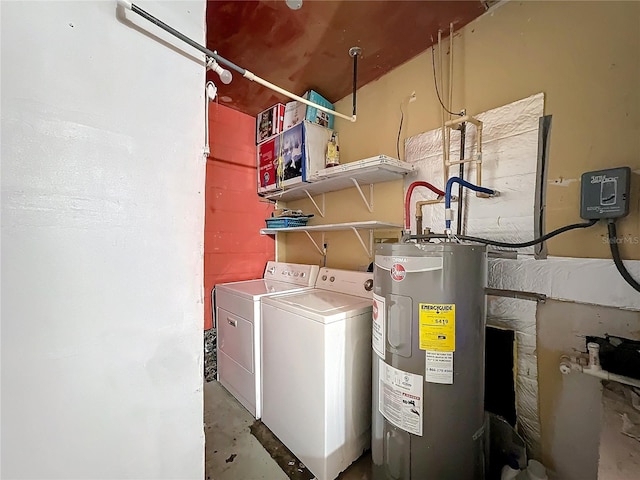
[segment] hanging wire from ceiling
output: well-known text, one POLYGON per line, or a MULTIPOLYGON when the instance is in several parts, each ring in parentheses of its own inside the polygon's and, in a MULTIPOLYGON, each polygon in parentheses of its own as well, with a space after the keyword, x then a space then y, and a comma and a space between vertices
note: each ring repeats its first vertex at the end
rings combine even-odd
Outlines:
POLYGON ((440 104, 445 111, 451 115, 459 116, 463 116, 465 114, 462 112, 455 113, 449 110, 444 104, 441 98, 438 85, 436 73, 435 56, 435 49, 433 45, 431 49, 432 59, 432 68, 435 88, 438 100, 440 104))
POLYGON ((400 120, 398 132, 397 141, 396 148, 397 146, 397 157, 400 161, 400 140, 402 128, 403 124, 404 114, 402 106, 402 102, 400 105, 400 111, 401 115, 400 120))

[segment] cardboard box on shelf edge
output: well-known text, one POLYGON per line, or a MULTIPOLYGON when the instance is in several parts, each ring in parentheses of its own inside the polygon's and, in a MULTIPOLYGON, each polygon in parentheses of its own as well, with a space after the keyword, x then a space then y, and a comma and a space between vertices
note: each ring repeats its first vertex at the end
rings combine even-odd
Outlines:
POLYGON ((280 103, 275 105, 264 111, 259 113, 256 118, 256 143, 258 144, 266 141, 276 136, 284 130, 284 125, 285 105, 280 103))
MULTIPOLYGON (((304 120, 315 123, 327 128, 333 129, 334 125, 334 116, 298 101, 287 102, 285 107, 284 120, 284 130, 291 128, 304 120)), ((334 105, 319 94, 313 90, 309 90, 302 97, 327 108, 334 110, 334 105)))
POLYGON ((319 125, 304 121, 269 140, 258 145, 257 154, 258 184, 257 189, 258 193, 267 193, 303 182, 311 181, 311 177, 319 170, 324 168, 326 150, 333 131, 319 125), (281 172, 279 176, 278 172, 279 157, 282 159, 281 172))

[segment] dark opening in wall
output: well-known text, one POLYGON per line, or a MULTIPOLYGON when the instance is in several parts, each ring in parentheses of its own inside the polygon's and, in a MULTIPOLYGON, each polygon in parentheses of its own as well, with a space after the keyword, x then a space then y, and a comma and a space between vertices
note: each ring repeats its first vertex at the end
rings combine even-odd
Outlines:
POLYGON ((515 331, 505 330, 492 327, 486 327, 485 369, 485 410, 500 416, 507 420, 515 428, 516 420, 514 364, 514 351, 515 331))

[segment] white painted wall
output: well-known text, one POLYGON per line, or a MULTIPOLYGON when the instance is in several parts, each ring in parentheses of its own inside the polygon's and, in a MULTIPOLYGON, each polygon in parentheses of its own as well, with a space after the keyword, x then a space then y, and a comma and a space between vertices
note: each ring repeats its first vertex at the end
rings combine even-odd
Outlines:
MULTIPOLYGON (((113 1, 1 2, 2 228, 2 478, 202 479, 204 458, 202 407, 202 350, 203 312, 202 283, 204 162, 202 157, 204 114, 204 67, 199 54, 129 11, 124 19, 113 1)), ((141 1, 139 5, 196 40, 204 42, 205 1, 141 1)))

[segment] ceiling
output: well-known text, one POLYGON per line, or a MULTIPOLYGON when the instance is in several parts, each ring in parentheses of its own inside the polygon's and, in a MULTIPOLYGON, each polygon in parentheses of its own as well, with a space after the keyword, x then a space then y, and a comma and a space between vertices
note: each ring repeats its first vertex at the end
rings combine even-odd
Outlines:
MULTIPOLYGON (((353 80, 353 61, 348 52, 352 46, 361 46, 362 54, 358 61, 358 88, 374 80, 428 48, 437 40, 438 30, 448 33, 450 22, 456 31, 485 11, 485 2, 479 0, 469 1, 336 1, 303 0, 301 9, 291 10, 283 0, 242 1, 234 0, 209 0, 207 4, 207 47, 228 60, 285 89, 299 95, 310 89, 315 90, 333 103, 351 93, 353 80)), ((289 99, 235 73, 230 85, 223 85, 216 74, 209 70, 206 77, 217 84, 220 103, 253 116, 272 105, 289 99)))

